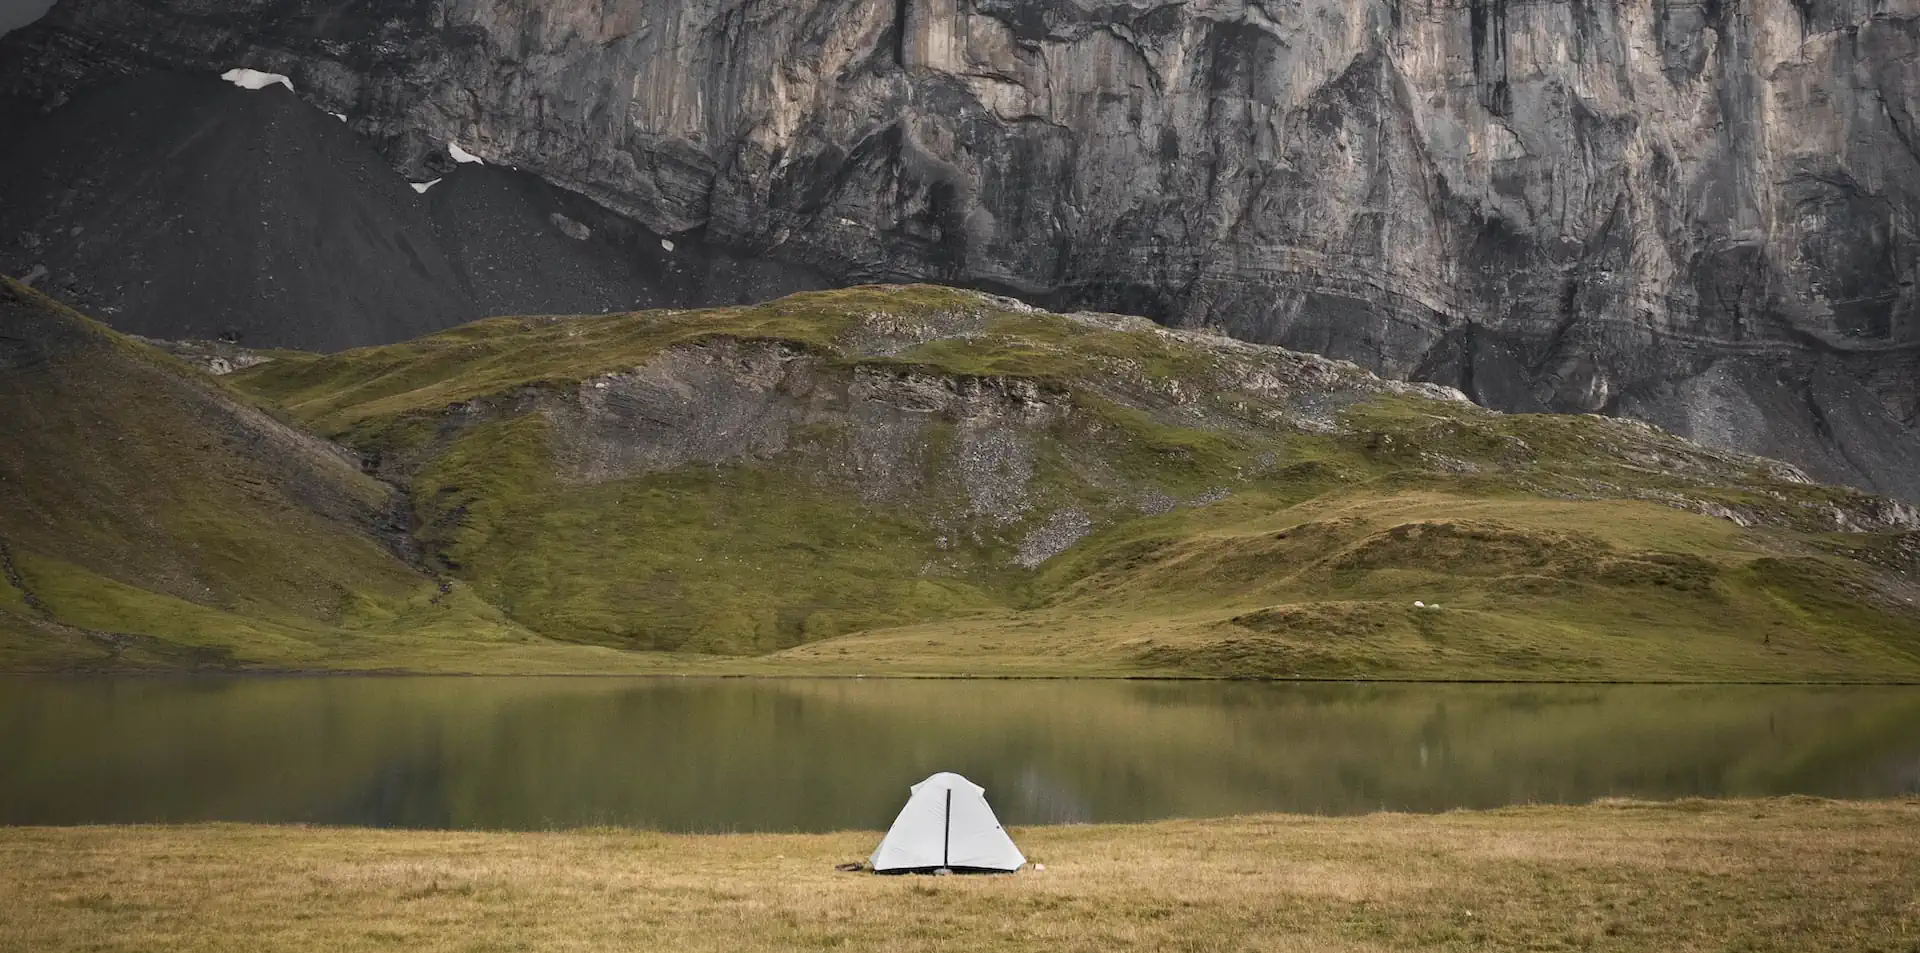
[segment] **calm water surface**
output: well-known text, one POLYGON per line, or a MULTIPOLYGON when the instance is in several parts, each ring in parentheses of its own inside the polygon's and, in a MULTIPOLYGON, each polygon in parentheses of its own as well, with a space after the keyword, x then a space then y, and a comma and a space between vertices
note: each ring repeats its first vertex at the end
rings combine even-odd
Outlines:
POLYGON ((888 824, 911 783, 937 770, 956 770, 983 784, 1004 821, 1013 824, 1132 820, 1269 811, 1344 813, 1586 801, 1597 798, 1801 794, 1862 798, 1920 793, 1920 690, 1851 688, 1269 685, 1236 683, 997 681, 371 678, 162 680, 0 678, 0 824, 231 820, 447 828, 540 828, 614 824, 687 831, 877 829, 888 824))

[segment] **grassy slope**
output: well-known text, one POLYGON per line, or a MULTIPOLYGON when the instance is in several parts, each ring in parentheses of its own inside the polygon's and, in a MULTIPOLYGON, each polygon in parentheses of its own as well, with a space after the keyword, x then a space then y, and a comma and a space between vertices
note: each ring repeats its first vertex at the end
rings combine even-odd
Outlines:
POLYGON ((506 620, 460 584, 441 594, 436 582, 390 554, 372 531, 390 505, 391 488, 360 473, 348 458, 279 422, 168 356, 106 329, 22 286, 7 281, 0 286, 0 542, 8 571, 0 575, 0 669, 434 666, 451 656, 479 670, 566 669, 625 661, 538 639, 506 620))
MULTIPOLYGON (((40 355, 0 371, 7 440, 0 447, 0 529, 12 570, 0 579, 0 669, 110 665, 506 671, 866 672, 1545 679, 1911 680, 1920 678, 1920 622, 1909 608, 1912 534, 1831 532, 1835 512, 1870 523, 1878 502, 1848 491, 1793 483, 1764 461, 1706 451, 1645 427, 1593 418, 1504 416, 1395 390, 1348 366, 1110 321, 1070 320, 943 288, 849 289, 730 309, 557 319, 497 318, 407 343, 323 357, 286 352, 218 383, 10 284, 5 318, 40 355), (565 428, 591 382, 717 342, 774 342, 805 375, 780 383, 769 401, 824 394, 772 451, 583 479, 577 458, 602 449, 565 428), (877 453, 848 393, 876 378, 973 394, 971 410, 921 413, 877 453), (388 553, 371 531, 387 518, 393 487, 245 404, 248 400, 350 446, 409 492, 416 541, 447 587, 388 553), (1065 514, 1090 520, 1093 534, 1031 570, 1013 564, 1021 543, 1065 514), (852 462, 899 470, 890 489, 861 483, 852 462)), ((691 402, 663 411, 681 442, 733 398, 674 377, 691 402)))
POLYGON ((1014 830, 1030 860, 1046 866, 1008 877, 898 878, 834 872, 833 864, 865 857, 878 834, 678 836, 624 831, 536 834, 452 833, 223 826, 0 830, 0 950, 226 950, 244 935, 252 946, 283 950, 661 949, 739 951, 813 949, 1072 951, 1147 950, 1850 950, 1906 953, 1920 941, 1915 872, 1920 866, 1920 802, 1851 803, 1793 799, 1562 807, 1331 819, 1288 816, 1014 830))
POLYGON ((698 469, 589 487, 565 486, 552 476, 537 448, 543 435, 537 418, 522 418, 472 435, 420 476, 421 495, 433 500, 441 487, 456 484, 471 493, 518 452, 527 482, 480 496, 438 550, 509 614, 544 632, 624 647, 709 653, 758 654, 849 631, 951 616, 998 606, 977 580, 915 573, 940 555, 927 529, 904 514, 864 508, 842 496, 785 483, 775 474, 751 468, 698 469))
MULTIPOLYGON (((535 415, 466 428, 405 468, 429 545, 511 615, 549 634, 617 646, 753 654, 839 633, 1015 606, 1026 602, 1027 574, 1008 570, 1012 531, 942 545, 927 505, 868 502, 816 477, 824 459, 845 455, 844 435, 829 424, 802 435, 795 457, 772 465, 701 467, 585 487, 560 480, 544 422, 535 415)), ((992 313, 965 349, 944 341, 883 356, 846 354, 869 315, 884 314, 895 327, 981 306, 977 296, 939 288, 861 289, 791 298, 757 307, 571 319, 496 319, 405 344, 304 361, 286 360, 235 375, 241 388, 280 405, 308 426, 376 456, 419 458, 452 404, 519 391, 560 394, 597 375, 631 369, 672 347, 721 338, 778 342, 835 360, 842 375, 859 366, 963 376, 1018 372, 1026 379, 1057 383, 1088 372, 1101 360, 1164 360, 1166 350, 1146 335, 1088 329, 1052 315, 992 313)), ((1080 441, 1100 443, 1116 465, 1177 491, 1201 491, 1255 453, 1207 432, 1166 427, 1111 402, 1090 400, 1090 413, 1110 430, 1080 441)), ((1084 498, 1091 488, 1075 484, 1058 492, 1084 498)), ((1048 450, 1058 453, 1076 440, 1064 434, 1048 450)))
POLYGON ((915 673, 1178 674, 1389 678, 1874 680, 1920 678, 1920 619, 1907 607, 1905 534, 1829 534, 1832 511, 1872 511, 1873 502, 1850 491, 1794 483, 1764 461, 1710 452, 1637 424, 1580 417, 1506 416, 1361 385, 1357 371, 1313 364, 1277 398, 1237 385, 1242 349, 990 305, 964 292, 915 287, 808 294, 756 307, 569 319, 496 319, 405 344, 321 358, 290 357, 237 374, 239 385, 319 431, 386 460, 411 485, 426 544, 511 618, 549 635, 614 646, 772 656, 719 664, 721 670, 915 673), (455 413, 513 393, 564 403, 586 380, 644 365, 669 348, 713 340, 774 340, 819 360, 828 383, 864 368, 909 369, 955 380, 1026 381, 1072 410, 1038 442, 1030 485, 1042 504, 1004 526, 954 516, 966 493, 944 474, 961 469, 951 420, 922 434, 925 489, 910 499, 867 499, 825 473, 850 443, 831 423, 798 435, 784 453, 590 483, 564 478, 558 441, 542 413, 496 413, 456 427, 455 413), (1008 565, 1019 537, 1044 521, 1048 507, 1093 513, 1098 532, 1030 573, 1008 565), (1188 503, 1156 516, 1139 512, 1141 491, 1188 503))
POLYGON ((864 633, 784 651, 768 661, 829 672, 856 662, 891 674, 1065 672, 1104 661, 1107 674, 1147 670, 1261 677, 1535 680, 1869 681, 1914 678, 1916 634, 1910 618, 1851 588, 1861 570, 1803 555, 1785 559, 1769 553, 1792 542, 1650 503, 1495 499, 1430 492, 1382 496, 1362 490, 1262 512, 1259 499, 1245 499, 1246 521, 1197 531, 1176 518, 1139 537, 1094 540, 1048 571, 1071 580, 1054 600, 1033 610, 864 633))

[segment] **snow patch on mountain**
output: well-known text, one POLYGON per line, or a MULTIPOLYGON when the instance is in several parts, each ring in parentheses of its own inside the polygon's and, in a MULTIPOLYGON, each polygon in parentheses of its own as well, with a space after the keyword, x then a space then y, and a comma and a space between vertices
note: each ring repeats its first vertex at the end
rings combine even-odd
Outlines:
POLYGON ((448 151, 451 157, 459 163, 468 163, 485 164, 483 159, 465 150, 458 143, 449 142, 448 151))
POLYGON ((275 84, 284 86, 290 92, 295 91, 289 77, 282 74, 270 73, 244 68, 235 68, 222 74, 220 78, 244 89, 259 90, 275 84))

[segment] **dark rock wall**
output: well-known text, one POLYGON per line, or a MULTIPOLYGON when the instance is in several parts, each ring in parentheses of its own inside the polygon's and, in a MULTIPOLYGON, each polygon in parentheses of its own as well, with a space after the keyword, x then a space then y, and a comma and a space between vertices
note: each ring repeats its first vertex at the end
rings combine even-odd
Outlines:
POLYGON ((1819 475, 1920 499, 1915 337, 1920 308, 1920 0, 698 0, 64 0, 44 22, 6 40, 8 88, 43 104, 104 75, 157 62, 202 71, 244 65, 291 74, 305 96, 344 113, 410 173, 444 167, 447 139, 586 196, 661 235, 808 267, 843 280, 927 278, 1011 290, 1051 305, 1089 304, 1353 359, 1386 373, 1452 383, 1497 408, 1632 413, 1708 442, 1785 456, 1819 475))
POLYGON ((279 86, 248 92, 208 75, 153 72, 82 90, 49 114, 16 115, 0 147, 0 272, 8 272, 131 333, 161 338, 221 339, 253 346, 329 350, 401 340, 493 314, 597 312, 667 306, 705 306, 753 301, 823 284, 816 276, 764 259, 745 259, 696 241, 665 243, 636 222, 527 172, 472 163, 432 173, 438 182, 420 195, 362 135, 279 86))

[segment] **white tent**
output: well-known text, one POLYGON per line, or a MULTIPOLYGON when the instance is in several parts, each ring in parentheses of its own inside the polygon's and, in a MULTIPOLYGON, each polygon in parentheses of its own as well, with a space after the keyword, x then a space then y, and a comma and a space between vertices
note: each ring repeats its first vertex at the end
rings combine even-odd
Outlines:
POLYGON ((940 870, 1013 872, 1027 862, 999 823, 984 797, 984 789, 956 773, 940 772, 911 787, 911 796, 869 862, 875 873, 899 873, 940 870))

